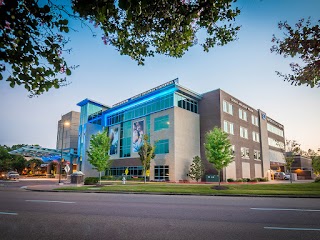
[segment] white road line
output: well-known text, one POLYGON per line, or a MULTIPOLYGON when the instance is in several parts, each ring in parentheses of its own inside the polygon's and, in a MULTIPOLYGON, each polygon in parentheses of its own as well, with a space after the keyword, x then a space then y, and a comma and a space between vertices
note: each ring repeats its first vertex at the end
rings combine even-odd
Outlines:
POLYGON ((290 209, 274 208, 251 208, 251 210, 255 210, 268 211, 299 211, 314 212, 320 212, 320 210, 314 209, 290 209))
POLYGON ((287 230, 302 231, 320 231, 320 229, 306 228, 290 228, 274 227, 264 227, 264 229, 279 230, 287 230))
POLYGON ((24 201, 31 202, 37 202, 52 203, 64 203, 71 204, 76 202, 59 201, 55 201, 45 200, 26 200, 24 201))
POLYGON ((26 189, 28 187, 26 186, 23 186, 19 188, 23 189, 26 189))
POLYGON ((18 213, 8 212, 0 212, 0 214, 5 215, 18 215, 18 213))

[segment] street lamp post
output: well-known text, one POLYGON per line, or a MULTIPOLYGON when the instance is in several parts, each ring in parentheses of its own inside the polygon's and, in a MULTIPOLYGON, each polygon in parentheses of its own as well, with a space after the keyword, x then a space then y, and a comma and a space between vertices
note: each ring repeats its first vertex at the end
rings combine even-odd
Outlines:
POLYGON ((62 136, 61 151, 61 157, 59 167, 59 185, 61 182, 61 178, 62 166, 63 152, 63 148, 64 132, 64 128, 65 126, 69 126, 71 124, 68 122, 63 122, 62 127, 62 136))

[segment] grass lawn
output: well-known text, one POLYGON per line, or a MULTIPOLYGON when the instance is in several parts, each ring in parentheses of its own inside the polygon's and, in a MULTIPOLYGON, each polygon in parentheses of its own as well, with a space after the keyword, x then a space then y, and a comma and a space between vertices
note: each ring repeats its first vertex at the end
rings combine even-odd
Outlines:
POLYGON ((212 195, 216 194, 223 195, 235 194, 236 195, 301 195, 320 196, 320 183, 310 183, 288 184, 232 184, 224 185, 230 189, 224 190, 215 190, 211 187, 217 184, 185 184, 163 183, 147 183, 127 182, 126 186, 118 182, 114 182, 110 183, 106 183, 110 185, 94 186, 68 187, 59 188, 55 190, 64 190, 81 192, 82 191, 90 191, 113 192, 131 192, 166 193, 189 194, 212 195))

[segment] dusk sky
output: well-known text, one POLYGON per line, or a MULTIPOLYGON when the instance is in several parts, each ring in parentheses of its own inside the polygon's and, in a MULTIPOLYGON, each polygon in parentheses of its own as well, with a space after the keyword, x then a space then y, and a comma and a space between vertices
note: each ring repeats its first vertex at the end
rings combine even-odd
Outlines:
POLYGON ((96 29, 97 37, 93 38, 89 30, 75 23, 72 27, 76 28, 80 32, 72 32, 70 36, 71 42, 67 45, 72 48, 72 53, 66 57, 70 64, 80 65, 68 80, 72 83, 66 87, 51 90, 47 93, 35 98, 28 98, 27 93, 23 87, 10 88, 8 83, 0 80, 0 101, 2 102, 0 124, 0 144, 10 146, 16 144, 38 144, 43 147, 55 148, 56 144, 58 121, 62 115, 72 111, 81 111, 76 104, 85 98, 89 98, 108 105, 114 104, 128 98, 173 79, 179 78, 179 84, 196 92, 201 93, 220 88, 254 108, 263 110, 270 117, 284 125, 286 139, 294 139, 301 143, 304 150, 320 148, 320 88, 311 89, 305 86, 295 87, 284 81, 276 75, 275 70, 285 73, 290 73, 289 63, 297 59, 285 58, 270 52, 272 35, 282 36, 277 27, 278 22, 286 20, 293 25, 300 19, 310 17, 314 23, 320 18, 320 0, 241 0, 236 4, 242 12, 235 22, 242 26, 238 36, 238 40, 222 47, 217 47, 206 53, 198 46, 193 47, 180 59, 171 58, 157 55, 153 58, 146 59, 145 66, 139 66, 129 56, 122 56, 111 46, 104 45, 101 39, 102 32, 96 29))

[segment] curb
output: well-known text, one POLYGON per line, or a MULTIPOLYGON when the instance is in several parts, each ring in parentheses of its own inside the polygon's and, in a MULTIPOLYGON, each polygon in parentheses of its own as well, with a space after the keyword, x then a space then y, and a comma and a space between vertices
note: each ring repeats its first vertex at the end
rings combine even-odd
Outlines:
POLYGON ((82 191, 62 190, 57 190, 31 189, 27 188, 25 189, 29 191, 42 192, 57 192, 78 193, 93 193, 114 194, 137 194, 158 195, 171 195, 192 196, 210 196, 231 197, 250 197, 255 198, 253 197, 262 198, 313 198, 320 198, 320 196, 308 195, 260 195, 232 194, 199 194, 179 193, 168 193, 148 192, 134 192, 106 191, 82 191))

